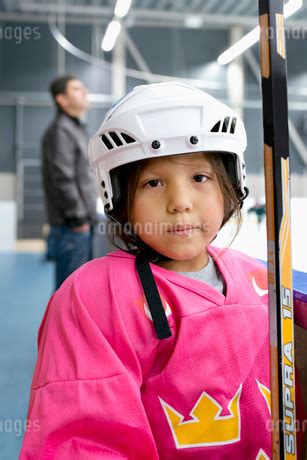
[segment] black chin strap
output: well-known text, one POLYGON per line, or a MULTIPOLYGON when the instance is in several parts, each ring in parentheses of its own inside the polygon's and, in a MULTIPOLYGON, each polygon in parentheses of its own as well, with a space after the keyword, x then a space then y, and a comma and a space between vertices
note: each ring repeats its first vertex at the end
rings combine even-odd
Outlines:
POLYGON ((249 194, 249 189, 246 187, 244 187, 244 193, 240 198, 240 209, 242 209, 243 205, 243 201, 246 199, 249 194))
POLYGON ((141 250, 136 257, 136 267, 139 277, 146 299, 152 318, 157 337, 159 339, 165 339, 171 336, 171 333, 166 315, 157 287, 153 274, 150 267, 148 258, 145 252, 141 250))

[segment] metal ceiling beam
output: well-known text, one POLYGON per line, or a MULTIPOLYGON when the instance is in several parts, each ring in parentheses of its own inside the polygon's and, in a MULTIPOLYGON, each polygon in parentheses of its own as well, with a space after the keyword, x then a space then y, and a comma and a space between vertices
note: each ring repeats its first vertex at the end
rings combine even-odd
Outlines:
MULTIPOLYGON (((59 13, 64 12, 68 15, 76 15, 102 17, 109 17, 113 15, 113 8, 78 5, 73 5, 69 4, 61 5, 57 3, 40 4, 27 2, 21 4, 21 11, 27 13, 59 13)), ((152 9, 134 9, 132 8, 129 13, 128 19, 144 19, 168 21, 183 21, 186 15, 192 12, 187 11, 152 9)), ((257 22, 257 18, 248 16, 232 15, 210 14, 211 15, 201 13, 199 16, 204 22, 217 23, 231 25, 239 23, 248 25, 251 22, 254 26, 257 22)), ((203 13, 209 10, 210 5, 214 6, 216 4, 216 0, 209 0, 203 13)), ((167 0, 160 0, 165 2, 167 0)))
POLYGON ((140 8, 142 6, 142 8, 146 9, 150 7, 151 7, 152 3, 154 3, 155 0, 138 0, 137 3, 137 8, 140 8), (140 4, 141 6, 139 6, 140 4))
POLYGON ((241 0, 239 3, 238 1, 236 5, 232 10, 232 14, 238 15, 242 13, 245 10, 249 11, 249 8, 250 4, 249 0, 241 0))
POLYGON ((194 11, 192 12, 196 13, 200 11, 200 7, 204 4, 204 0, 190 0, 189 3, 189 12, 190 12, 194 11))
POLYGON ((98 16, 112 16, 115 8, 107 7, 98 7, 87 5, 74 5, 66 3, 63 4, 59 3, 46 3, 48 4, 26 2, 20 4, 20 8, 21 12, 44 13, 64 13, 73 15, 98 16))
MULTIPOLYGON (((73 17, 78 17, 81 22, 88 18, 100 20, 104 18, 110 19, 113 14, 113 9, 109 8, 103 8, 76 6, 71 6, 62 8, 55 4, 42 5, 30 4, 23 5, 21 13, 0 13, 0 20, 9 20, 10 17, 19 20, 26 14, 28 18, 33 15, 31 22, 35 21, 36 16, 42 15, 46 18, 51 14, 66 13, 67 20, 73 17)), ((171 26, 178 25, 183 25, 186 16, 192 12, 182 12, 154 10, 131 10, 126 20, 128 28, 132 20, 134 25, 146 25, 151 23, 171 26)), ((204 14, 198 14, 199 18, 202 20, 204 25, 225 26, 238 25, 242 25, 254 27, 257 23, 256 17, 250 17, 213 14, 212 15, 204 14)))
MULTIPOLYGON (((6 22, 47 22, 50 14, 66 13, 66 23, 87 24, 99 23, 109 20, 113 14, 113 8, 102 7, 93 7, 75 6, 71 5, 63 11, 57 4, 49 4, 23 3, 23 11, 19 13, 0 12, 0 20, 6 22)), ((172 27, 185 27, 184 21, 187 15, 192 14, 191 11, 164 11, 145 9, 132 9, 129 14, 125 22, 127 28, 134 26, 159 28, 172 27)), ((257 17, 227 14, 197 14, 203 23, 201 28, 205 28, 209 27, 216 28, 228 28, 235 25, 240 25, 249 28, 255 27, 258 23, 257 17)), ((305 20, 287 19, 287 27, 292 28, 302 29, 307 27, 307 16, 305 20)), ((302 14, 298 17, 302 18, 302 14)))
POLYGON ((218 4, 217 8, 217 12, 220 14, 225 14, 229 12, 230 10, 232 13, 233 6, 237 4, 237 0, 228 0, 226 3, 225 1, 218 4))
MULTIPOLYGON (((25 106, 35 106, 52 107, 53 103, 50 97, 50 94, 46 92, 41 92, 37 93, 33 92, 15 91, 0 91, 0 106, 14 106, 17 100, 21 100, 25 106)), ((89 96, 91 103, 94 107, 105 108, 109 108, 112 103, 114 102, 110 94, 90 93, 89 96)), ((259 99, 247 99, 245 98, 242 106, 245 108, 261 110, 262 104, 259 99)), ((289 101, 289 110, 306 112, 307 108, 307 102, 293 102, 289 101)), ((229 101, 221 99, 221 101, 229 104, 229 101)))
POLYGON ((203 1, 203 6, 199 9, 203 12, 201 13, 210 13, 215 6, 216 6, 217 0, 208 0, 204 2, 203 1))
POLYGON ((158 9, 162 9, 163 10, 168 3, 169 5, 169 0, 156 0, 155 5, 154 3, 154 8, 153 8, 154 10, 158 9))
MULTIPOLYGON (((49 17, 51 15, 44 13, 40 14, 28 13, 6 13, 0 12, 0 21, 3 22, 31 23, 48 23, 49 17)), ((86 18, 79 16, 67 16, 66 19, 66 23, 69 24, 88 25, 86 24, 98 24, 102 25, 105 22, 109 21, 109 19, 105 17, 99 18, 94 18, 90 17, 86 18)))

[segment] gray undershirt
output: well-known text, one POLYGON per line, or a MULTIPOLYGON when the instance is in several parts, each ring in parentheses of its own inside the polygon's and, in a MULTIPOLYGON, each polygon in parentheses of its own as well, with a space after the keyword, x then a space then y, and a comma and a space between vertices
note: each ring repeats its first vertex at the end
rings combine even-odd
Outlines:
POLYGON ((209 255, 209 261, 207 265, 202 269, 198 271, 192 272, 179 272, 179 273, 188 277, 208 284, 219 291, 220 293, 224 294, 226 291, 226 287, 224 279, 213 259, 209 255))

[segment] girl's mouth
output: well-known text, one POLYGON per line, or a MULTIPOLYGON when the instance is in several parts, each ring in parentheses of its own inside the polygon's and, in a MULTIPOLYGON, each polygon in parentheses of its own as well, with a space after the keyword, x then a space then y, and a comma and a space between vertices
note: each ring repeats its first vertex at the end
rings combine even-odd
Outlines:
POLYGON ((181 236, 185 237, 186 236, 190 236, 197 231, 201 230, 199 226, 187 225, 189 224, 185 225, 176 225, 169 228, 167 232, 168 234, 177 236, 181 236))

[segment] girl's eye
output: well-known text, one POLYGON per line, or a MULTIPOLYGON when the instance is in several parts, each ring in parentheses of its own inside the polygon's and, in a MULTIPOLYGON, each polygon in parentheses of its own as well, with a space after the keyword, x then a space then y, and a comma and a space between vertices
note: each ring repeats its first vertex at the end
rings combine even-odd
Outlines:
POLYGON ((193 178, 195 182, 204 182, 209 179, 208 178, 206 175, 202 174, 198 174, 193 177, 193 178))
POLYGON ((152 188, 156 188, 160 183, 160 181, 156 179, 155 179, 148 181, 146 184, 147 187, 152 188))

